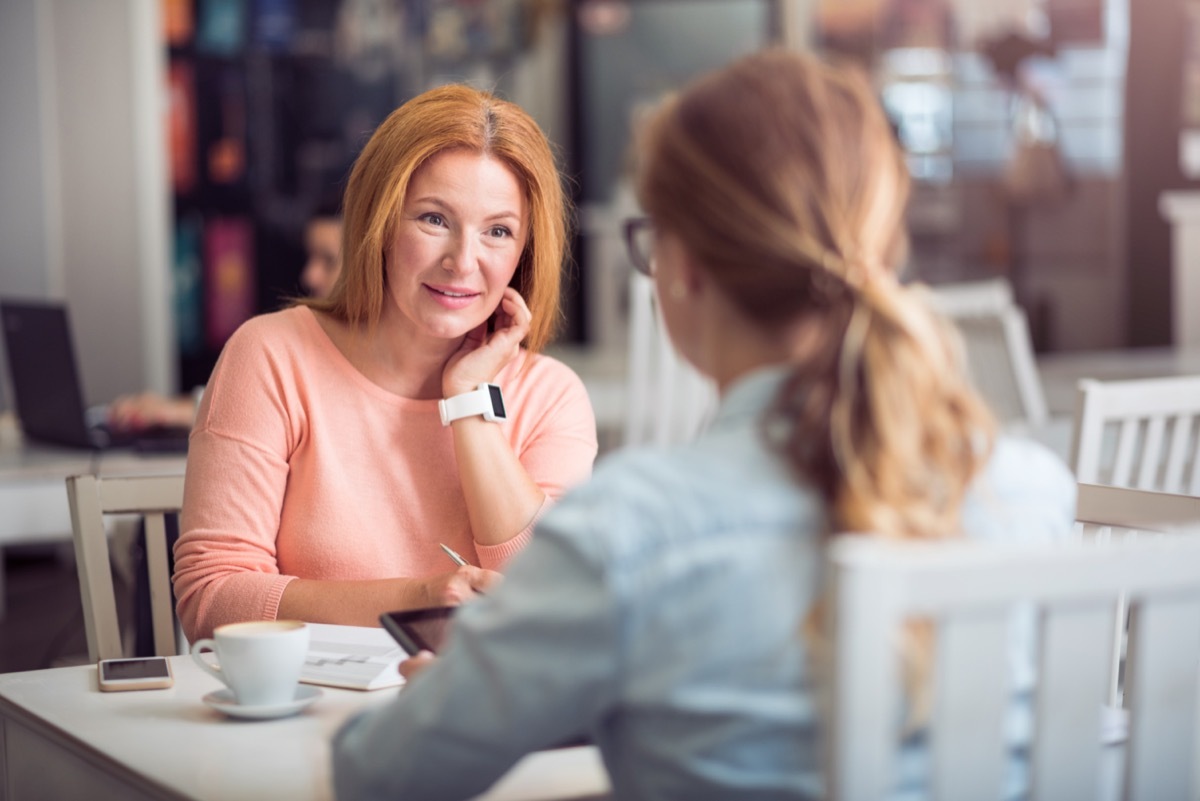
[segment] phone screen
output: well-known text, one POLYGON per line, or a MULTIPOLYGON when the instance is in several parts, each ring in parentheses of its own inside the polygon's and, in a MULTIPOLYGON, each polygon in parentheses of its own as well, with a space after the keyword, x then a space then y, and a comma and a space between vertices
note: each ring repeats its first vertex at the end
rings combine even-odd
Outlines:
POLYGON ((170 675, 166 660, 162 658, 130 659, 105 660, 101 662, 102 679, 107 681, 137 679, 159 679, 166 678, 170 675))
POLYGON ((435 653, 441 649, 457 607, 451 606, 399 611, 384 613, 380 618, 382 624, 410 655, 422 649, 435 653))

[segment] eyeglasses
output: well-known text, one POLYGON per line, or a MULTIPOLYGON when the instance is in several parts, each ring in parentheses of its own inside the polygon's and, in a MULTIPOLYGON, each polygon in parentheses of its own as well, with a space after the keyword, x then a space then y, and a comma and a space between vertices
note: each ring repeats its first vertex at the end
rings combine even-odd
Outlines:
POLYGON ((628 254, 633 267, 639 272, 648 277, 652 276, 654 271, 653 259, 656 234, 653 221, 648 217, 632 217, 624 221, 624 233, 628 254))

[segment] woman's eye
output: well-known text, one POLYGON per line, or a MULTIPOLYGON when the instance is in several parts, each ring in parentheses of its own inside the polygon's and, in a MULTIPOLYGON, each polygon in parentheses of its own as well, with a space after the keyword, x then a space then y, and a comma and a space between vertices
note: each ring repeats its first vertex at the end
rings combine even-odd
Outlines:
POLYGON ((441 227, 445 225, 445 220, 441 214, 431 212, 421 215, 418 219, 432 225, 441 227))
POLYGON ((509 228, 502 226, 493 226, 489 231, 489 235, 495 237, 511 237, 512 233, 509 228))

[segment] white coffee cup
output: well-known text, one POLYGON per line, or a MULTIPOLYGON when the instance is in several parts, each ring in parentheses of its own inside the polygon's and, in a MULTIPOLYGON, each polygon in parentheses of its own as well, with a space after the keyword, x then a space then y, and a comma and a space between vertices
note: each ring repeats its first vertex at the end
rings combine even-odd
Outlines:
POLYGON ((212 638, 198 640, 191 648, 192 659, 203 669, 227 685, 234 695, 238 704, 244 706, 265 706, 289 703, 294 700, 309 644, 310 630, 303 621, 281 620, 229 624, 217 627, 212 638), (201 656, 203 651, 214 651, 219 666, 214 667, 201 656))

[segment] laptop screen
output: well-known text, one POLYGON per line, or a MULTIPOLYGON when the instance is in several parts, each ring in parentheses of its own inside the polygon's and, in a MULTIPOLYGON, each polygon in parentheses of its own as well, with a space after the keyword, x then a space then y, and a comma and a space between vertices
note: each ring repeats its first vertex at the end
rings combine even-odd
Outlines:
POLYGON ((32 439, 78 447, 92 447, 86 426, 82 392, 66 308, 61 304, 42 302, 1 300, 0 314, 16 411, 26 436, 32 439))

